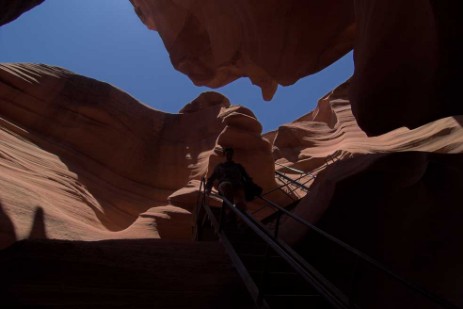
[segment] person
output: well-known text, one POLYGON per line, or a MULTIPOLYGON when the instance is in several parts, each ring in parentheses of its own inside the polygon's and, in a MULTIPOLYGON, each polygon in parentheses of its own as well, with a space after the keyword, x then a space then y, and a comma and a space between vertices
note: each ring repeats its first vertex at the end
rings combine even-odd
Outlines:
POLYGON ((212 187, 217 180, 218 185, 217 187, 220 194, 233 203, 236 207, 242 211, 246 210, 244 183, 246 180, 250 180, 251 178, 242 165, 233 161, 233 156, 234 152, 233 148, 227 147, 223 149, 223 154, 225 157, 225 162, 220 163, 215 167, 213 172, 206 182, 205 189, 207 194, 210 194, 212 187))

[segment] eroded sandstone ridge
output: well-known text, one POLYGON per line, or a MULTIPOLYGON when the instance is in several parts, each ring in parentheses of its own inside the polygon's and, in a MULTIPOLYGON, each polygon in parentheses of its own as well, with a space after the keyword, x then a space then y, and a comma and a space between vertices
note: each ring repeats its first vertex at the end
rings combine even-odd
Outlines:
POLYGON ((355 69, 350 96, 353 112, 361 128, 369 135, 379 135, 403 126, 415 128, 433 120, 463 113, 462 105, 454 101, 459 97, 458 88, 459 73, 463 67, 461 56, 463 52, 460 42, 463 36, 463 3, 458 0, 416 0, 404 2, 400 0, 308 1, 270 1, 256 2, 229 0, 211 1, 197 0, 186 1, 180 0, 131 0, 137 13, 148 28, 158 31, 169 53, 174 67, 187 75, 195 84, 218 87, 231 82, 239 77, 248 76, 254 84, 261 87, 265 100, 272 97, 278 85, 289 85, 301 78, 325 68, 353 48, 355 69))
POLYGON ((278 85, 290 85, 302 77, 317 72, 332 63, 353 48, 354 14, 351 0, 331 1, 318 1, 278 0, 266 1, 224 0, 219 1, 211 0, 165 0, 157 1, 131 0, 139 17, 151 29, 159 31, 175 68, 188 75, 196 85, 204 85, 215 88, 227 84, 240 77, 249 77, 251 81, 262 89, 263 97, 268 100, 272 98, 278 85))
MULTIPOLYGON (((314 175, 306 184, 311 188, 294 209, 295 213, 383 263, 398 274, 462 307, 463 273, 461 261, 463 168, 463 124, 461 104, 454 100, 462 54, 456 43, 461 39, 461 1, 324 1, 322 5, 307 1, 267 1, 264 8, 244 1, 131 0, 145 25, 160 32, 176 68, 190 76, 195 83, 218 87, 244 75, 263 88, 264 97, 271 98, 277 84, 286 85, 331 63, 354 46, 355 70, 353 78, 323 97, 315 110, 275 131, 262 135, 262 127, 249 109, 232 105, 220 93, 204 93, 176 114, 167 114, 150 108, 110 85, 55 67, 27 64, 5 64, 0 67, 0 242, 3 247, 23 238, 50 238, 90 240, 114 238, 190 238, 199 181, 219 159, 216 147, 219 143, 237 148, 237 158, 267 193, 275 188, 274 170, 284 171, 288 177, 297 178, 299 174, 286 171, 288 166, 314 175)), ((355 262, 317 239, 314 232, 285 219, 280 235, 304 253, 310 262, 346 293, 351 292, 349 283, 340 274, 355 262)), ((405 296, 385 279, 366 270, 357 282, 366 308, 388 308, 399 297, 404 307, 424 308, 415 297, 405 296)), ((250 205, 250 212, 261 218, 268 216, 257 203, 250 205)), ((283 205, 288 202, 280 191, 268 198, 283 205)))
POLYGON ((206 175, 209 165, 217 163, 218 155, 214 150, 217 144, 232 146, 237 149, 237 157, 261 186, 267 189, 277 186, 272 175, 274 167, 270 143, 261 137, 261 126, 250 111, 243 107, 230 105, 227 99, 218 93, 205 93, 190 103, 178 114, 169 114, 149 108, 111 85, 78 75, 60 68, 33 64, 1 64, 0 69, 0 113, 1 117, 0 162, 0 202, 2 247, 16 240, 30 237, 90 240, 112 238, 143 238, 190 239, 194 210, 200 178, 206 175))
MULTIPOLYGON (((459 244, 463 231, 459 218, 463 217, 463 196, 463 115, 441 118, 412 130, 403 127, 376 137, 369 137, 356 125, 347 96, 350 84, 345 83, 320 100, 316 110, 266 136, 273 141, 276 163, 310 172, 318 177, 309 181, 310 191, 294 209, 294 213, 341 240, 376 259, 405 278, 457 304, 463 304, 460 291, 463 287, 463 269, 459 261, 463 258, 463 251, 459 244)), ((316 233, 287 218, 281 230, 282 236, 305 254, 314 266, 347 293, 351 287, 345 280, 345 271, 355 265, 354 257, 325 240, 316 233)), ((401 303, 420 308, 430 305, 422 298, 416 298, 413 293, 406 293, 400 286, 365 263, 361 263, 362 274, 356 283, 359 295, 367 308, 391 308, 399 298, 401 303)), ((287 173, 294 179, 300 176, 296 173, 287 173)), ((285 170, 277 164, 276 169, 285 170)))

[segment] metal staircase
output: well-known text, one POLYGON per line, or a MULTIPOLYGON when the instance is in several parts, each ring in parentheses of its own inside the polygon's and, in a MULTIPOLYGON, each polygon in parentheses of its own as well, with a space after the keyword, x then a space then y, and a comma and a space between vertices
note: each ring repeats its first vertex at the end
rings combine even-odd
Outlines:
POLYGON ((298 200, 310 191, 307 183, 315 179, 317 176, 311 173, 307 173, 303 171, 277 163, 275 164, 280 167, 281 171, 275 171, 275 177, 276 181, 283 184, 265 193, 264 196, 274 191, 279 190, 283 192, 293 200, 298 200), (291 178, 288 173, 282 172, 286 170, 288 171, 293 175, 297 175, 295 179, 291 178), (302 194, 298 193, 302 191, 302 194))
MULTIPOLYGON (((459 308, 449 302, 435 295, 400 277, 372 258, 336 238, 269 200, 264 197, 260 197, 268 207, 272 207, 276 211, 272 229, 257 220, 250 214, 240 211, 228 200, 220 195, 210 194, 211 197, 221 199, 223 203, 221 208, 210 207, 208 203, 209 199, 204 192, 204 178, 201 184, 196 217, 196 240, 218 240, 222 243, 251 295, 257 308, 313 308, 317 309, 334 308, 361 308, 357 302, 359 293, 356 289, 355 281, 360 264, 366 264, 396 281, 409 291, 422 296, 432 305, 428 308, 459 308), (348 294, 342 291, 325 277, 279 237, 279 228, 283 216, 317 233, 327 241, 332 243, 340 250, 347 252, 353 256, 356 262, 350 272, 351 289, 348 294), (227 222, 231 215, 236 217, 240 224, 227 222)), ((297 186, 303 185, 298 182, 297 186)))

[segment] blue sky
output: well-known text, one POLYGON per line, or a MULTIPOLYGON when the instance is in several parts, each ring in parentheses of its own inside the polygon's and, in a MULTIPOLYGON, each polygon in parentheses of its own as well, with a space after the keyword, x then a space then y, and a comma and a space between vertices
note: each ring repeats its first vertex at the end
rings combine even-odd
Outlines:
POLYGON ((187 77, 173 68, 166 50, 157 32, 148 30, 135 14, 129 0, 47 0, 42 4, 24 14, 16 20, 0 28, 0 62, 22 62, 43 63, 63 67, 76 73, 107 82, 127 92, 143 103, 165 112, 176 113, 186 104, 198 96, 201 92, 213 90, 222 93, 234 104, 244 105, 252 110, 262 124, 265 132, 276 129, 281 125, 292 121, 313 110, 318 99, 351 76, 353 72, 352 52, 348 54, 329 67, 318 73, 300 80, 296 84, 286 87, 279 87, 272 101, 267 102, 262 99, 260 89, 252 84, 247 78, 238 80, 224 87, 216 89, 195 86, 187 77))

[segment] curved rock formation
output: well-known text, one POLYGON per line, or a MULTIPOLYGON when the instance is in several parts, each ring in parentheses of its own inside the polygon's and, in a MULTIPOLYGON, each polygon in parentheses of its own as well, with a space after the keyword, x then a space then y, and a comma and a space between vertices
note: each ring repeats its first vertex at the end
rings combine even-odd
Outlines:
MULTIPOLYGON (((458 305, 463 304, 460 293, 463 283, 462 270, 459 262, 463 255, 459 241, 463 235, 463 231, 458 220, 463 214, 461 193, 463 189, 463 116, 445 117, 412 130, 403 127, 376 137, 368 137, 360 130, 352 114, 347 96, 349 85, 348 81, 320 100, 316 110, 268 135, 273 137, 274 153, 278 164, 313 173, 317 177, 309 181, 310 191, 295 208, 294 213, 348 244, 376 259, 401 276, 458 305)), ((355 257, 308 229, 287 218, 280 231, 282 237, 297 247, 314 266, 346 293, 351 293, 350 278, 355 257)), ((389 308, 400 299, 401 303, 422 308, 429 305, 424 298, 416 298, 416 295, 365 264, 361 264, 357 285, 358 299, 367 308, 389 308)), ((287 173, 292 178, 299 177, 297 173, 287 173)))
POLYGON ((27 11, 44 2, 44 0, 18 0, 12 1, 4 0, 0 2, 0 26, 8 23, 16 19, 22 14, 27 11))
MULTIPOLYGON (((312 173, 317 179, 308 183, 313 184, 311 193, 300 204, 296 212, 302 215, 311 222, 316 222, 330 206, 330 200, 333 194, 331 186, 335 185, 336 180, 331 178, 326 184, 322 184, 325 178, 323 171, 332 173, 336 177, 347 177, 363 170, 365 166, 362 161, 368 162, 374 158, 396 153, 421 153, 448 155, 450 161, 457 154, 463 154, 463 116, 448 117, 427 124, 413 130, 403 127, 380 136, 369 137, 359 128, 353 115, 347 98, 349 89, 350 80, 319 100, 317 108, 312 112, 289 124, 282 126, 278 130, 267 135, 272 138, 274 157, 280 165, 276 170, 285 170, 281 165, 312 173), (345 166, 345 171, 338 166, 345 166), (345 161, 353 158, 357 160, 345 161)), ((391 174, 393 169, 403 169, 404 175, 412 177, 417 171, 409 164, 395 166, 391 166, 391 174)), ((291 230, 298 233, 303 230, 291 230)), ((445 178, 440 181, 445 182, 445 178)))
POLYGON ((336 161, 368 154, 414 151, 445 153, 463 153, 462 116, 446 117, 412 130, 403 127, 379 136, 369 137, 361 129, 352 113, 350 102, 347 97, 352 83, 350 79, 319 100, 318 105, 312 112, 289 124, 283 125, 276 131, 265 134, 272 142, 274 155, 276 162, 291 167, 303 170, 318 173, 319 170, 336 161))
POLYGON ((352 49, 354 33, 354 12, 351 0, 333 1, 297 1, 277 0, 261 2, 251 2, 243 0, 188 0, 163 0, 155 1, 131 0, 136 12, 148 28, 158 31, 170 55, 172 63, 176 69, 188 75, 196 85, 204 85, 215 88, 227 84, 240 77, 249 77, 252 83, 261 87, 264 99, 270 100, 275 92, 278 84, 286 86, 292 84, 302 77, 320 70, 329 65, 352 49))
POLYGON ((192 212, 195 207, 198 185, 189 190, 189 181, 197 182, 207 173, 210 155, 219 142, 237 147, 237 159, 245 165, 258 183, 267 190, 276 186, 273 176, 273 161, 269 143, 260 136, 261 127, 250 111, 243 107, 231 106, 227 99, 218 93, 204 93, 185 107, 179 114, 168 114, 149 108, 111 85, 78 75, 60 68, 34 64, 1 64, 0 69, 0 93, 1 137, 0 142, 1 220, 10 224, 2 225, 1 237, 8 243, 17 239, 40 237, 67 239, 144 238, 191 238, 192 212), (186 190, 190 193, 186 198, 180 194, 186 190), (259 164, 252 164, 258 156, 259 164))
POLYGON ((444 117, 463 114, 462 104, 457 104, 459 73, 463 67, 461 56, 463 52, 460 42, 463 37, 463 4, 460 0, 392 1, 385 0, 325 1, 269 1, 251 4, 247 1, 187 1, 163 0, 155 1, 131 0, 137 13, 148 28, 157 30, 162 38, 175 68, 189 76, 195 84, 219 87, 241 77, 249 77, 253 83, 261 86, 265 100, 271 99, 278 85, 289 85, 303 77, 323 69, 354 47, 355 72, 352 82, 351 102, 353 112, 361 128, 370 136, 382 134, 403 126, 414 128, 444 117))
POLYGON ((430 1, 413 0, 405 2, 398 0, 389 1, 385 0, 355 0, 358 35, 354 49, 355 72, 353 77, 351 98, 353 112, 361 128, 370 135, 378 135, 403 126, 414 128, 444 117, 463 114, 462 105, 455 102, 458 97, 460 73, 463 66, 462 59, 463 49, 459 43, 463 38, 463 2, 456 0, 430 1))
MULTIPOLYGON (((55 67, 26 64, 4 64, 0 69, 0 248, 24 238, 52 238, 89 240, 115 238, 190 238, 199 181, 220 160, 217 145, 236 147, 236 157, 266 192, 275 188, 274 169, 285 172, 288 177, 299 178, 298 170, 310 173, 305 181, 310 191, 295 208, 295 213, 383 263, 394 271, 461 306, 462 277, 460 240, 463 235, 460 225, 463 183, 463 113, 452 97, 456 92, 462 51, 456 44, 461 38, 461 0, 407 2, 376 0, 307 2, 303 1, 273 1, 258 5, 242 1, 159 0, 155 1, 132 0, 138 14, 147 26, 160 32, 176 68, 185 73, 197 84, 218 87, 245 75, 262 88, 265 98, 270 99, 278 84, 287 85, 328 65, 351 48, 356 27, 355 60, 356 70, 352 79, 322 98, 314 111, 262 137, 261 127, 251 110, 232 105, 220 94, 210 92, 201 95, 176 114, 168 114, 148 108, 115 87, 55 67), (356 26, 353 20, 353 6, 356 12, 356 26)), ((280 234, 308 257, 311 263, 346 293, 350 292, 350 268, 348 279, 340 277, 355 261, 316 238, 313 230, 297 226, 287 218, 281 229, 280 234)), ((426 305, 390 285, 384 277, 362 270, 357 286, 363 290, 361 304, 366 308, 392 307, 388 300, 399 300, 407 307, 426 305)), ((271 213, 261 210, 260 203, 251 203, 248 210, 260 219, 271 213)), ((281 205, 290 201, 280 190, 269 197, 281 205)))

